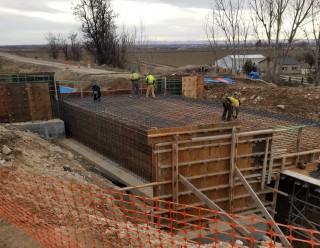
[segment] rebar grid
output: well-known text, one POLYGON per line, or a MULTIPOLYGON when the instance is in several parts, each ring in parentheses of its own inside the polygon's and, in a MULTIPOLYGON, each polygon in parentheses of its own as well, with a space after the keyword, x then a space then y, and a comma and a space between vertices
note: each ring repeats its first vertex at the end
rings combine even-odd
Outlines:
MULTIPOLYGON (((128 95, 118 95, 116 96, 103 96, 100 102, 94 102, 91 97, 79 98, 67 98, 62 101, 63 120, 65 121, 67 134, 87 146, 105 155, 118 163, 125 168, 148 181, 152 181, 152 148, 148 143, 147 131, 154 128, 170 128, 201 125, 216 123, 221 123, 221 115, 223 110, 221 104, 207 101, 193 99, 170 95, 165 96, 157 95, 156 99, 148 98, 132 98, 128 95)), ((246 108, 242 108, 240 114, 239 120, 242 127, 240 131, 248 131, 308 125, 315 124, 308 120, 292 116, 255 110, 246 108)), ((308 151, 320 148, 320 133, 319 126, 304 128, 299 147, 299 152, 308 151)), ((297 144, 297 139, 287 132, 280 134, 285 136, 284 142, 281 143, 282 149, 287 149, 287 152, 296 152, 297 144)))
MULTIPOLYGON (((67 103, 92 112, 100 116, 104 116, 136 128, 142 131, 146 131, 152 128, 165 128, 197 125, 202 124, 208 124, 217 122, 221 122, 222 107, 221 103, 193 99, 170 95, 164 96, 158 95, 156 99, 136 98, 130 98, 128 94, 127 95, 113 96, 102 97, 101 102, 93 102, 91 98, 87 98, 65 99, 67 103)), ((246 131, 289 127, 293 126, 310 125, 316 125, 304 129, 302 139, 301 149, 313 149, 320 148, 320 133, 319 124, 312 120, 286 114, 274 113, 275 112, 262 111, 241 107, 239 120, 241 124, 241 131, 246 131)))

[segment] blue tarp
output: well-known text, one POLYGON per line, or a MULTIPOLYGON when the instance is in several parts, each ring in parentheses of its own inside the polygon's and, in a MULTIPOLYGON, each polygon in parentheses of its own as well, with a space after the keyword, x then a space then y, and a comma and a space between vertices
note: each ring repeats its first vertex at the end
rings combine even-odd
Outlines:
POLYGON ((60 93, 72 93, 78 91, 76 89, 69 87, 63 86, 59 86, 60 90, 60 93))
POLYGON ((218 77, 214 78, 205 77, 204 80, 205 83, 215 83, 230 84, 234 84, 234 83, 233 79, 227 78, 222 78, 218 77))
POLYGON ((259 73, 255 72, 251 72, 247 75, 251 78, 254 79, 259 79, 260 77, 259 73))

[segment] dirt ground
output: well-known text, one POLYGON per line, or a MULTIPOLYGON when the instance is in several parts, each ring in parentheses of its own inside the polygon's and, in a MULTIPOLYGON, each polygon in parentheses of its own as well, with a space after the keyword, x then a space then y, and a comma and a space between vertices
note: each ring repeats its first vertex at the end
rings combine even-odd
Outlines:
MULTIPOLYGON (((94 166, 87 162, 80 156, 75 155, 70 152, 63 149, 50 140, 46 140, 39 136, 29 132, 20 131, 9 124, 0 124, 0 166, 16 172, 28 172, 36 175, 77 182, 92 185, 96 185, 104 189, 109 189, 115 187, 112 183, 89 170, 94 166)), ((236 92, 240 93, 240 99, 242 106, 292 114, 316 120, 320 120, 320 89, 312 87, 299 87, 293 88, 272 86, 252 81, 240 79, 236 79, 234 85, 207 85, 205 91, 204 98, 213 101, 221 101, 225 96, 236 92)), ((97 68, 95 72, 89 68, 84 68, 80 71, 74 66, 72 70, 66 70, 63 64, 54 65, 49 63, 28 63, 28 61, 15 59, 4 57, 0 55, 0 73, 24 73, 54 71, 56 80, 80 80, 88 82, 96 80, 102 85, 102 89, 130 89, 129 73, 124 71, 106 72, 101 68, 97 68)), ((11 248, 16 247, 23 247, 28 248, 35 247, 33 241, 28 239, 24 233, 12 227, 13 226, 0 218, 0 248, 5 247, 11 248)))

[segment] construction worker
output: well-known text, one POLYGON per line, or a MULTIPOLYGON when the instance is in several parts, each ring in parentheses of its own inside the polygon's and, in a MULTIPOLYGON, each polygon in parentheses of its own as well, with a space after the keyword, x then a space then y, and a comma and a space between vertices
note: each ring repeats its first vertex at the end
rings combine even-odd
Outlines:
POLYGON ((226 97, 222 103, 223 103, 223 106, 224 110, 222 116, 222 120, 225 120, 230 121, 231 117, 232 116, 235 120, 238 116, 239 112, 240 100, 236 99, 238 98, 238 94, 236 93, 234 93, 233 96, 226 97), (235 115, 233 115, 233 111, 235 108, 235 115))
POLYGON ((154 76, 151 73, 150 72, 146 78, 147 88, 146 94, 146 98, 148 98, 150 91, 151 89, 152 97, 155 98, 154 88, 155 80, 154 76))
POLYGON ((101 95, 101 90, 99 85, 95 83, 92 85, 93 98, 94 96, 93 101, 100 101, 101 95))
POLYGON ((134 97, 136 94, 139 99, 140 97, 140 89, 139 85, 140 81, 140 76, 138 72, 137 74, 137 72, 133 70, 132 72, 131 79, 130 79, 132 84, 131 93, 131 97, 134 97))

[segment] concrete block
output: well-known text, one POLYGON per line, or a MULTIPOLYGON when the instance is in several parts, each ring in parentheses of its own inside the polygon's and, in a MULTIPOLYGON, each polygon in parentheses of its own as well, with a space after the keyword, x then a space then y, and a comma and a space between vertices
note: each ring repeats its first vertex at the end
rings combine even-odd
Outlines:
POLYGON ((59 119, 52 119, 54 120, 43 121, 23 122, 16 123, 12 123, 14 126, 21 130, 28 130, 35 133, 42 135, 46 138, 59 139, 64 139, 65 137, 65 128, 64 121, 59 119))

